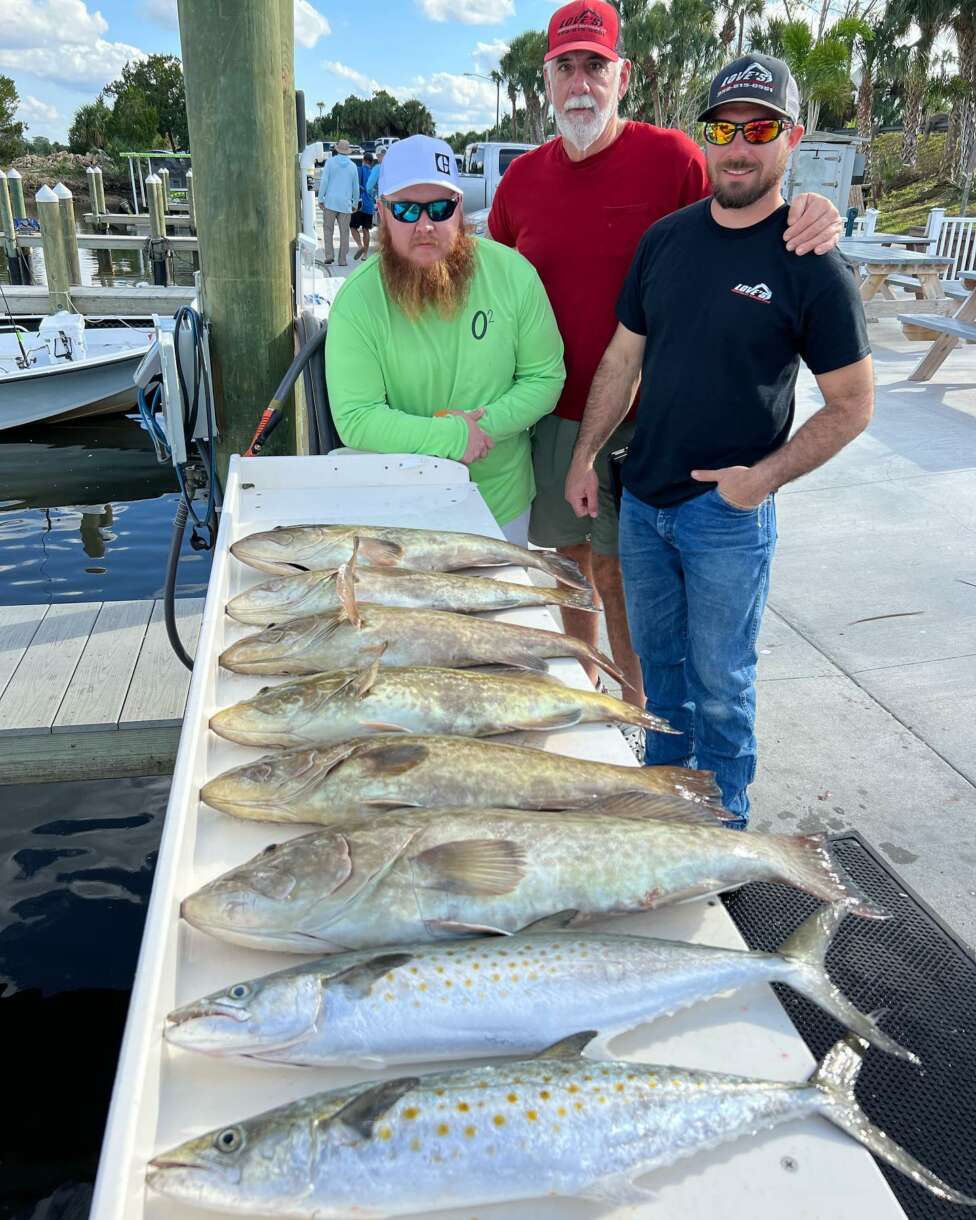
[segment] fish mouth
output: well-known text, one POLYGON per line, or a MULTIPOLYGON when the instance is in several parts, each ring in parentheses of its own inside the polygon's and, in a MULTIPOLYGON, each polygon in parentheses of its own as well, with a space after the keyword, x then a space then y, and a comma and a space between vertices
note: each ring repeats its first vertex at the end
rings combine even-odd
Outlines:
POLYGON ((209 1171, 209 1166, 196 1162, 179 1160, 168 1157, 156 1158, 149 1161, 148 1168, 151 1173, 163 1170, 172 1169, 192 1169, 209 1171))
POLYGON ((249 1018, 249 1013, 244 1010, 215 1004, 206 1006, 192 1006, 171 1012, 165 1019, 164 1034, 190 1021, 208 1018, 224 1018, 239 1023, 245 1023, 249 1018))

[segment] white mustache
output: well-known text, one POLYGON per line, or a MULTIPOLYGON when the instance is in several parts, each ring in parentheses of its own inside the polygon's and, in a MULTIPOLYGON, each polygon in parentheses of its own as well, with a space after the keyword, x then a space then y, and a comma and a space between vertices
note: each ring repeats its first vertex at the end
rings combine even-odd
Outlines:
POLYGON ((585 95, 569 98, 564 107, 564 111, 583 109, 590 110, 595 110, 596 106, 592 98, 585 95))

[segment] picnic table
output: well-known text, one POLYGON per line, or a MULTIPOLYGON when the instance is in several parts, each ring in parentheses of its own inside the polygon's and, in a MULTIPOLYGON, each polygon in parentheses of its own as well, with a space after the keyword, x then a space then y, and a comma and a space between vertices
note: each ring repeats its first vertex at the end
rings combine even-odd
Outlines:
POLYGON ((913 314, 910 319, 912 325, 937 335, 928 351, 910 375, 909 380, 919 382, 929 380, 960 341, 976 341, 976 269, 969 271, 959 271, 958 276, 962 291, 954 294, 963 302, 950 317, 913 314))
POLYGON ((838 246, 839 252, 857 276, 863 266, 865 274, 860 286, 860 295, 864 303, 873 302, 868 313, 875 319, 926 310, 942 313, 951 311, 952 305, 946 299, 940 275, 953 266, 950 258, 919 253, 907 250, 897 250, 857 239, 842 239, 838 246), (889 283, 891 276, 917 281, 917 299, 913 301, 897 301, 889 283))
POLYGON ((926 236, 912 236, 882 232, 876 232, 869 234, 855 234, 849 239, 843 239, 862 244, 876 244, 886 246, 927 247, 932 239, 926 236))

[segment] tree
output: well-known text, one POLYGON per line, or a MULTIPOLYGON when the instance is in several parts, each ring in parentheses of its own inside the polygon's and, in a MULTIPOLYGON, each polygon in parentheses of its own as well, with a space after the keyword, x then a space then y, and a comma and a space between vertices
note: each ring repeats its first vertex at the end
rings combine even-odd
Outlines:
POLYGON ((80 107, 76 112, 68 134, 69 147, 72 152, 84 153, 94 150, 105 150, 108 141, 113 112, 106 106, 101 94, 94 102, 80 107))
POLYGON ((0 73, 0 160, 9 161, 21 153, 25 126, 22 122, 15 122, 14 118, 19 102, 19 96, 12 79, 0 73))
POLYGON ((543 139, 543 122, 545 102, 545 86, 543 72, 543 61, 547 46, 547 36, 543 31, 528 30, 512 39, 509 50, 504 58, 508 60, 508 69, 518 90, 522 95, 526 110, 528 130, 527 134, 530 142, 541 143, 543 139))
POLYGON ((904 165, 913 169, 917 166, 919 132, 921 125, 925 94, 928 86, 930 59, 936 38, 947 22, 952 10, 951 0, 892 0, 892 13, 907 23, 914 22, 919 31, 918 40, 913 44, 911 60, 906 82, 904 109, 904 126, 900 157, 904 165))
POLYGON ((970 0, 959 0, 950 17, 950 24, 956 36, 958 68, 958 82, 952 114, 957 117, 957 138, 953 163, 949 168, 952 179, 961 187, 965 188, 971 175, 971 167, 976 149, 976 13, 970 0))
POLYGON ((145 145, 154 141, 158 133, 174 151, 189 148, 184 79, 180 59, 167 55, 151 55, 146 59, 125 64, 120 77, 105 88, 103 93, 115 98, 112 127, 112 135, 124 142, 131 132, 133 138, 129 142, 145 145), (155 128, 147 138, 144 134, 149 124, 149 113, 155 113, 155 128))
POLYGON ((401 136, 407 136, 415 134, 436 135, 436 129, 433 117, 425 105, 416 99, 409 99, 398 106, 395 121, 401 136))
POLYGON ((511 122, 512 140, 517 139, 517 102, 520 90, 517 77, 518 67, 517 60, 510 48, 499 60, 499 72, 506 87, 506 91, 512 108, 511 122))

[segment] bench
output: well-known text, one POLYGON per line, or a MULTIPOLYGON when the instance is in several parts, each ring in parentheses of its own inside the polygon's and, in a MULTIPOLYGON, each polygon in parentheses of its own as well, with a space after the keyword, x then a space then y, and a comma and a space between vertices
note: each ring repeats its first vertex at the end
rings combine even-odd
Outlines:
MULTIPOLYGON (((928 381, 946 357, 959 341, 976 342, 976 321, 961 316, 949 317, 914 314, 899 315, 899 321, 937 335, 929 350, 909 377, 910 381, 928 381)), ((976 290, 960 308, 960 313, 972 313, 976 308, 976 290)))
POLYGON ((950 336, 965 341, 976 341, 976 323, 961 321, 955 318, 930 315, 907 314, 899 316, 899 321, 909 324, 918 328, 950 336))
MULTIPOLYGON (((922 283, 915 277, 904 275, 895 274, 888 277, 887 283, 907 290, 918 296, 922 283)), ((970 292, 958 281, 948 280, 943 282, 943 290, 946 297, 959 300, 965 300, 970 292)))

